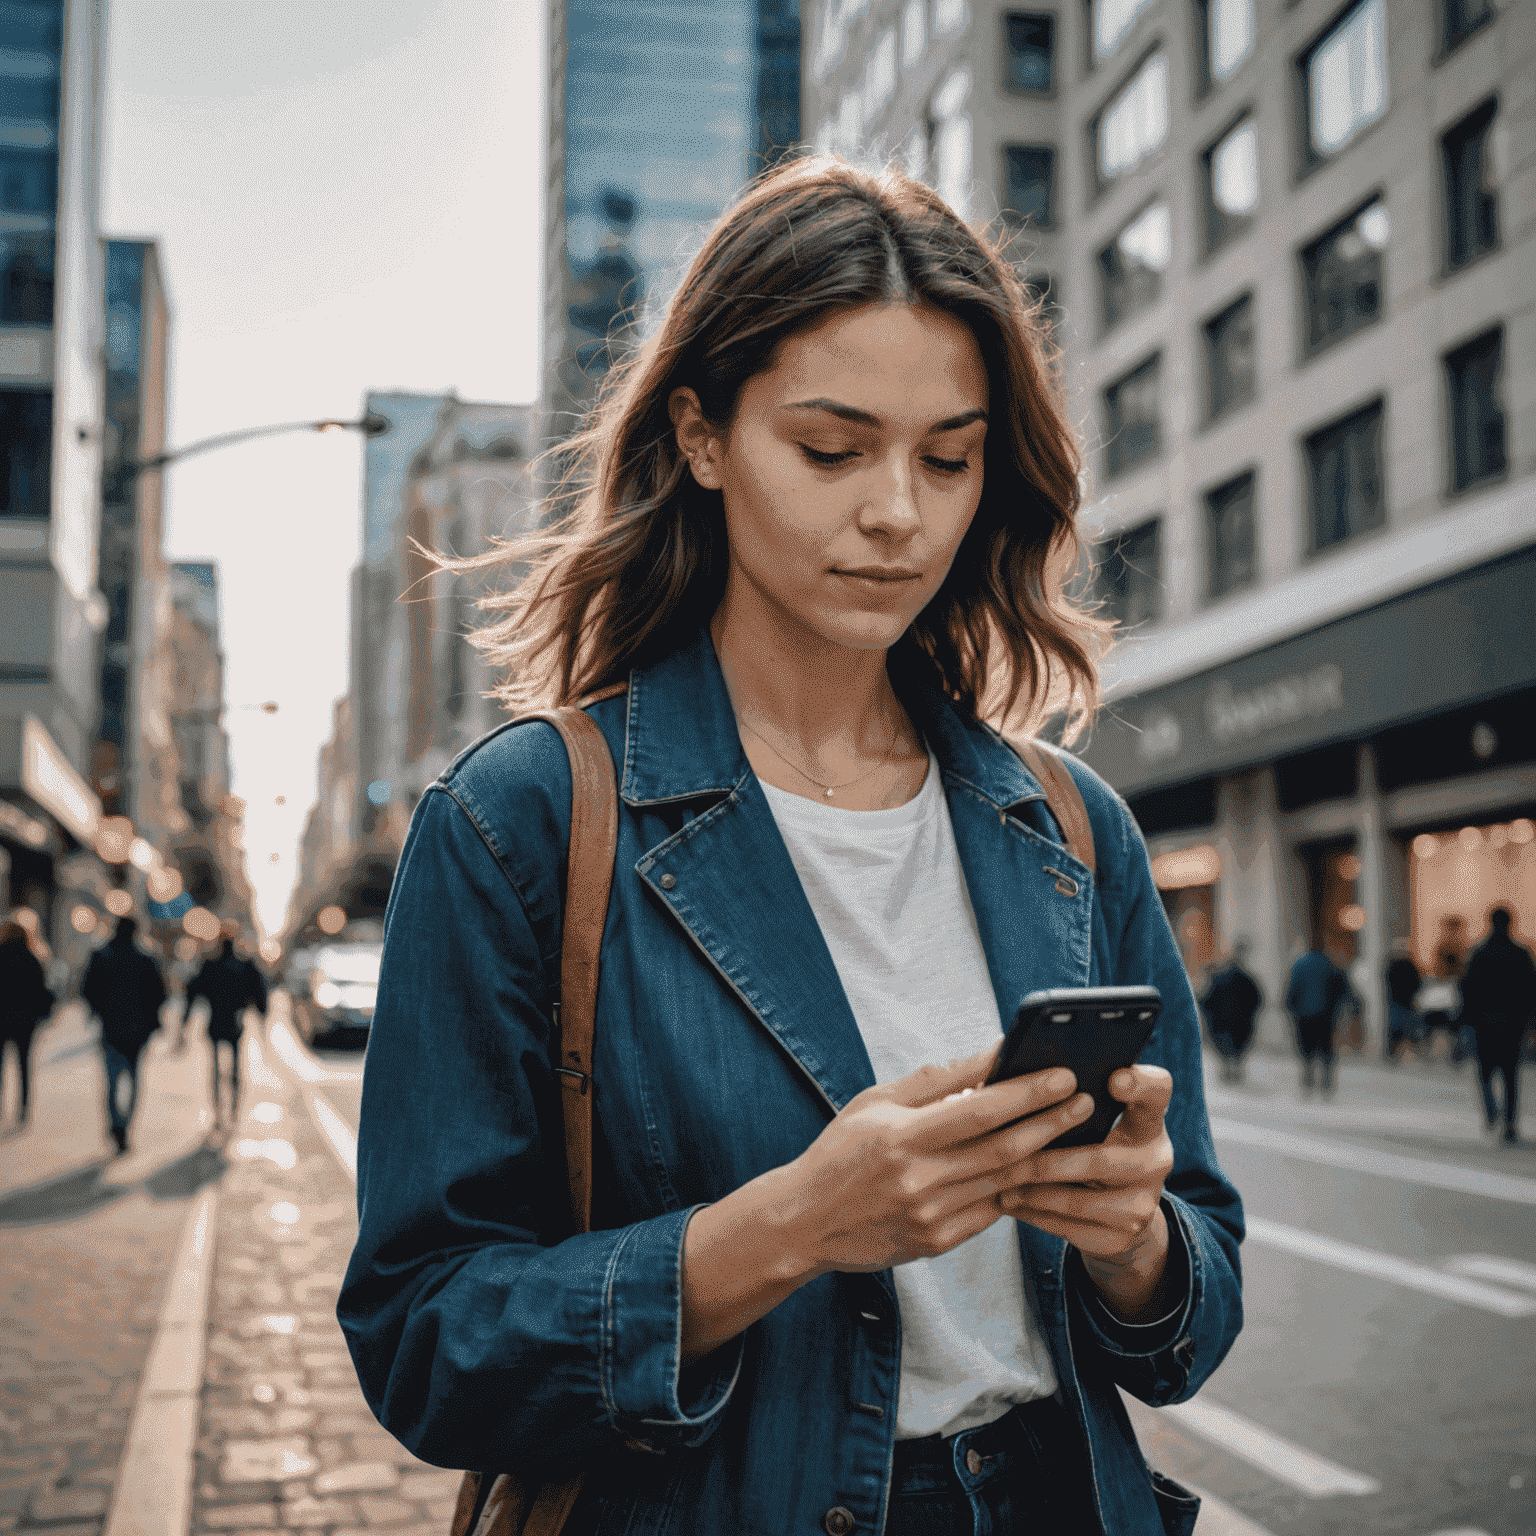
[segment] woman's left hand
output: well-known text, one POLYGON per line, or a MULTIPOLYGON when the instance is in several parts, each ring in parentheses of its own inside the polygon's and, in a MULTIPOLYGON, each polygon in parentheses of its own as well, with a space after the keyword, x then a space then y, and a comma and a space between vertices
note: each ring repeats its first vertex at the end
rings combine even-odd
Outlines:
POLYGON ((1160 1203, 1165 1179, 1173 1166, 1173 1148, 1163 1123, 1174 1081, 1164 1068, 1139 1064, 1111 1075, 1110 1091, 1126 1108, 1104 1142, 1095 1146, 1040 1151, 1034 1158, 1031 1180, 998 1196, 1001 1211, 1065 1239, 1078 1249, 1091 1279, 1117 1316, 1130 1323, 1157 1317, 1172 1306, 1168 1270, 1169 1232, 1160 1203))

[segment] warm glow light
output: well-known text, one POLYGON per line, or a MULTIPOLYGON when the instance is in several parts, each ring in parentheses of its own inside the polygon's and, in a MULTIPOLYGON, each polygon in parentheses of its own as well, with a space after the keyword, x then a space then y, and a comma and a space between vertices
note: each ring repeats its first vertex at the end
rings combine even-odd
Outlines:
POLYGON ((347 919, 346 913, 340 906, 331 905, 322 909, 315 920, 323 933, 329 936, 337 935, 345 927, 347 919))
POLYGON ((1365 910, 1360 905, 1348 905, 1341 909, 1338 920, 1341 927, 1352 932, 1358 932, 1365 926, 1366 918, 1365 910))
POLYGON ((77 933, 88 934, 93 931, 97 923, 97 915, 93 909, 83 904, 73 908, 70 917, 71 925, 77 933))
POLYGON ((282 957, 282 945, 278 940, 269 937, 261 941, 258 952, 263 962, 269 966, 275 966, 282 957))
POLYGON ((174 952, 178 960, 184 963, 189 963, 197 957, 200 947, 196 939, 184 935, 175 942, 174 952))
POLYGON ((104 817, 97 828, 95 848, 98 855, 105 863, 118 864, 128 862, 134 840, 134 828, 130 819, 122 816, 104 817))
POLYGON ((1338 865, 1339 874, 1345 879, 1352 881, 1358 879, 1363 869, 1361 858, 1351 854, 1341 858, 1338 865))
POLYGON ((103 899, 103 904, 112 916, 121 917, 129 915, 133 908, 133 897, 125 890, 115 888, 107 891, 103 899))
POLYGON ((1155 882, 1159 889, 1174 890, 1215 884, 1220 875, 1220 857, 1215 847, 1207 843, 1192 847, 1166 852, 1153 859, 1151 867, 1155 882))
POLYGON ((1422 859, 1428 859, 1434 856, 1438 849, 1438 839, 1431 834, 1420 834, 1414 838, 1412 845, 1412 851, 1415 857, 1422 859))
POLYGON ((129 850, 129 861, 136 867, 142 870, 148 869, 155 860, 155 850, 149 842, 142 838, 137 837, 132 840, 129 850))
POLYGON ((284 1112, 281 1106, 269 1101, 264 1101, 255 1105, 250 1113, 252 1119, 263 1124, 276 1124, 283 1118, 284 1112))
POLYGON ((185 914, 182 920, 182 925, 186 933, 194 939, 204 942, 211 942, 219 937, 221 929, 218 918, 204 907, 194 907, 185 914))
POLYGON ((179 870, 171 866, 160 866, 150 870, 147 879, 147 890, 151 899, 159 903, 168 903, 181 894, 183 887, 183 880, 179 870))
POLYGON ((302 1214, 298 1206, 291 1202, 281 1201, 274 1203, 269 1210, 269 1215, 273 1221, 283 1225, 293 1225, 298 1223, 302 1214))

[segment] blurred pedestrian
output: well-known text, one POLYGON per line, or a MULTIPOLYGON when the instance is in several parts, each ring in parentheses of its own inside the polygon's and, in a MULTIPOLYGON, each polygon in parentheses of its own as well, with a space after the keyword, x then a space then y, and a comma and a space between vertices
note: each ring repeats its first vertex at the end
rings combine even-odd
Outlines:
POLYGON ((34 1033, 51 1012, 55 1001, 54 993, 47 987, 43 966, 32 952, 26 928, 13 919, 8 919, 0 928, 0 1090, 3 1090, 5 1046, 13 1047, 17 1058, 19 1095, 17 1122, 22 1125, 28 1120, 30 1096, 30 1059, 34 1033))
POLYGON ((93 954, 80 987, 81 996, 101 1021, 101 1045, 106 1071, 107 1108, 110 1132, 119 1152, 128 1150, 128 1131, 137 1105, 139 1060, 144 1047, 160 1025, 159 1012, 168 994, 160 964, 134 942, 138 924, 129 916, 118 920, 113 939, 93 954), (121 1090, 125 1080, 127 1085, 126 1106, 121 1090))
POLYGON ((1298 1047, 1303 1063, 1301 1086, 1305 1094, 1314 1088, 1314 1067, 1320 1063, 1321 1089, 1326 1096, 1333 1092, 1336 1056, 1334 1035, 1339 1008, 1353 992, 1344 971, 1323 951, 1320 943, 1314 942, 1311 948, 1296 960, 1291 970, 1287 994, 1287 1007, 1293 1018, 1298 1047))
POLYGON ((1462 982, 1463 1014, 1474 1032, 1486 1126, 1490 1132, 1497 1133, 1499 1115, 1491 1081, 1496 1074, 1503 1078, 1503 1141, 1518 1143, 1518 1096, 1521 1047, 1536 1006, 1536 967, 1529 952, 1511 937, 1512 917, 1508 909, 1500 905, 1489 912, 1490 935, 1471 955, 1462 982))
POLYGON ((1239 1084, 1243 1079, 1243 1058, 1253 1038, 1256 1014, 1263 1004, 1263 991, 1245 966, 1251 950, 1250 940, 1240 936, 1235 941, 1226 964, 1212 974, 1201 1001, 1216 1047, 1222 1058, 1222 1081, 1239 1084))
POLYGON ((234 1121, 238 1109, 240 1044, 245 1008, 253 1006, 264 1016, 268 1005, 267 984, 252 961, 236 955, 233 938, 227 935, 222 939, 220 953, 207 961, 187 984, 182 1026, 199 996, 209 1004, 208 1037, 210 1042, 212 1107, 216 1126, 222 1123, 220 1045, 228 1045, 230 1060, 230 1121, 234 1121))
POLYGON ((1385 1045, 1387 1058, 1395 1063, 1409 1047, 1416 1047, 1424 1042, 1426 1031, 1425 1021, 1414 1004, 1423 979, 1411 956, 1409 942, 1405 937, 1393 941, 1393 957, 1386 968, 1385 983, 1388 1001, 1388 1027, 1385 1045))

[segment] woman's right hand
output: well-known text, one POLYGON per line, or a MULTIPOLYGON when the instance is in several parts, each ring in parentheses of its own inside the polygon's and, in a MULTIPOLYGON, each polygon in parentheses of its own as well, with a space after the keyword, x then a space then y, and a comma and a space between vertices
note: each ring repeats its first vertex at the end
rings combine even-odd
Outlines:
POLYGON ((852 1099, 799 1158, 779 1171, 787 1191, 789 1235, 809 1276, 830 1271, 869 1272, 943 1253, 986 1228, 1003 1214, 997 1195, 1030 1182, 1033 1155, 1093 1110, 1088 1094, 1074 1094, 1075 1079, 1068 1069, 1051 1069, 980 1088, 997 1052, 993 1048, 944 1066, 931 1065, 893 1082, 867 1089, 852 1099))

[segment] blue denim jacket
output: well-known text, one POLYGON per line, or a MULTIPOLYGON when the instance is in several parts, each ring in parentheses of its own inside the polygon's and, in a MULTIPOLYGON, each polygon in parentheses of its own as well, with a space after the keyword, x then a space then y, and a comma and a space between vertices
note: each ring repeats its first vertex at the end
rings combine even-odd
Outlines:
MULTIPOLYGON (((592 1468, 568 1532, 813 1534, 836 1506, 853 1512, 859 1531, 882 1531, 890 1482, 901 1342, 891 1274, 828 1274, 807 1284, 738 1338, 687 1370, 680 1367, 681 1253, 692 1212, 802 1153, 838 1110, 875 1078, 826 946, 742 745, 712 645, 704 633, 660 663, 633 671, 627 693, 591 707, 620 773, 619 848, 603 946, 594 1062, 596 1127, 593 1231, 569 1234, 558 1081, 549 1070, 571 788, 560 737, 545 723, 508 724, 466 751, 422 797, 401 858, 388 914, 379 998, 366 1061, 358 1158, 360 1231, 338 1310, 366 1396, 385 1428, 429 1463, 518 1470, 535 1481, 592 1468)), ((903 698, 937 758, 1001 1016, 1037 988, 1153 983, 1166 1009, 1143 1059, 1167 1066, 1176 1084, 1167 1122, 1176 1158, 1164 1202, 1186 1286, 1182 1307, 1157 1328, 1117 1326, 1064 1241, 1019 1222, 1021 1252, 1068 1410, 1081 1428, 1104 1532, 1122 1536, 1190 1530, 1197 1503, 1144 1465, 1115 1386, 1155 1405, 1187 1399, 1223 1358, 1240 1328, 1240 1200, 1216 1164, 1203 1096, 1196 1008, 1134 823, 1122 801, 1071 757, 1096 838, 1097 878, 1066 853, 1037 781, 1000 737, 922 686, 903 698)))

